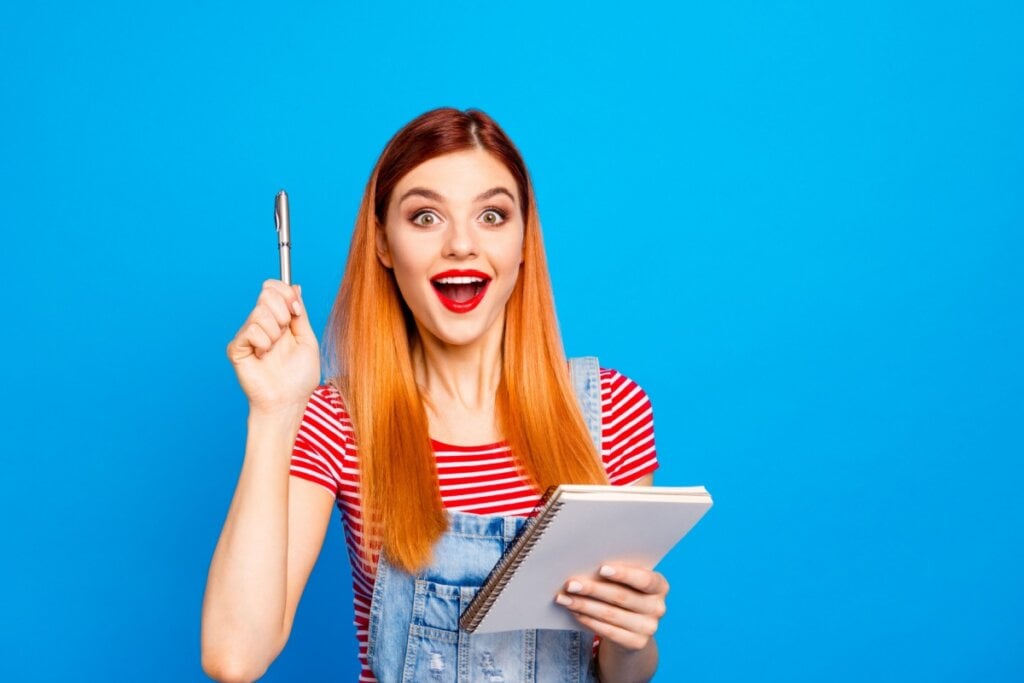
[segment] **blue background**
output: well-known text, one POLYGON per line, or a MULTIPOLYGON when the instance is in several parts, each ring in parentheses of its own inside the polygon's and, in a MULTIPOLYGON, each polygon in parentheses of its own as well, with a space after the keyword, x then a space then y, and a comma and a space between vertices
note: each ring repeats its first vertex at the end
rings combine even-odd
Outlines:
MULTIPOLYGON (((463 2, 369 5, 257 3, 5 3, 0 11, 0 172, 4 229, 3 435, 3 681, 203 681, 199 655, 200 606, 209 562, 242 464, 247 406, 223 351, 276 267, 272 195, 284 186, 292 198, 294 270, 319 334, 335 296, 362 187, 383 144, 405 121, 434 106, 480 107, 494 116, 521 147, 536 184, 566 348, 570 354, 596 354, 646 387, 655 406, 661 484, 706 484, 717 505, 662 566, 673 587, 660 635, 662 681, 1007 681, 1024 679, 1024 467, 1024 287, 1020 278, 1024 252, 1024 11, 1019 3, 724 2, 676 6, 645 2, 567 7, 463 2)), ((348 570, 337 512, 301 605, 291 640, 264 680, 343 681, 356 676, 348 570)))

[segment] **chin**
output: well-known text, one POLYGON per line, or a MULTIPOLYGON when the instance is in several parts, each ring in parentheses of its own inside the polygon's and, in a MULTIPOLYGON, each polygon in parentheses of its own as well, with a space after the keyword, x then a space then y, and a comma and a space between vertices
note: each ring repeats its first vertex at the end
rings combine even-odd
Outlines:
POLYGON ((472 323, 467 320, 457 324, 434 325, 428 328, 421 327, 421 334, 425 331, 436 341, 448 346, 465 347, 481 341, 487 337, 491 327, 495 324, 500 324, 500 321, 493 321, 490 325, 483 322, 472 323))
POLYGON ((438 341, 448 346, 463 347, 469 346, 476 342, 480 341, 484 336, 483 332, 476 334, 471 333, 461 334, 431 334, 438 341))

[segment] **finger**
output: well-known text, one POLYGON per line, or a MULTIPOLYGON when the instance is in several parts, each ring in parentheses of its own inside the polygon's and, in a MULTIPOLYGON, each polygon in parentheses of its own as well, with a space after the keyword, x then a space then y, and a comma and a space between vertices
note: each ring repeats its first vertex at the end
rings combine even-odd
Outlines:
POLYGON ((245 338, 245 326, 227 345, 226 350, 227 356, 231 362, 236 363, 254 354, 254 350, 245 338))
POLYGON ((278 279, 267 279, 262 284, 261 292, 264 291, 269 290, 281 295, 281 297, 290 303, 290 301, 296 298, 296 294, 292 287, 286 284, 282 281, 278 279))
POLYGON ((309 341, 316 345, 316 337, 313 331, 304 305, 300 296, 293 301, 292 306, 294 314, 291 318, 290 323, 290 330, 293 335, 300 344, 309 341))
POLYGON ((603 601, 583 596, 561 593, 556 596, 556 601, 575 614, 581 614, 635 633, 650 636, 657 630, 659 618, 648 613, 632 611, 603 601))
POLYGON ((269 344, 270 340, 258 325, 250 320, 246 321, 227 345, 227 356, 233 363, 256 354, 258 344, 269 344))
POLYGON ((257 307, 262 307, 267 309, 273 316, 280 327, 284 327, 289 324, 292 314, 290 307, 291 303, 296 297, 293 291, 290 291, 287 298, 274 288, 266 288, 261 293, 257 301, 257 307))
POLYGON ((267 307, 260 305, 253 310, 250 316, 249 324, 255 324, 260 327, 272 343, 277 341, 283 334, 283 327, 267 307))
POLYGON ((261 327, 255 323, 251 323, 245 327, 241 336, 241 342, 238 346, 243 349, 247 347, 252 349, 255 356, 259 358, 268 351, 273 345, 272 341, 261 327))
POLYGON ((566 583, 564 592, 577 596, 586 596, 634 612, 653 615, 659 617, 664 613, 663 596, 641 592, 629 586, 603 579, 577 578, 566 583))
POLYGON ((626 585, 638 591, 649 594, 668 594, 669 584, 663 575, 655 571, 638 566, 619 563, 607 563, 602 565, 598 572, 600 576, 607 580, 626 585))
POLYGON ((602 621, 588 615, 573 613, 576 620, 586 628, 602 638, 609 640, 623 648, 634 651, 643 649, 652 638, 602 621))

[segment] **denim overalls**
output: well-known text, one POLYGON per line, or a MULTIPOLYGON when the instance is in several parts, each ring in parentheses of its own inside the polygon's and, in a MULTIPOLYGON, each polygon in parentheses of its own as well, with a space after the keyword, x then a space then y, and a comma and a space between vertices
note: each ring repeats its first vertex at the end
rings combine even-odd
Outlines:
MULTIPOLYGON (((370 611, 367 660, 379 683, 434 681, 454 683, 486 682, 587 683, 597 681, 591 667, 593 634, 580 630, 525 630, 473 635, 458 628, 459 617, 528 518, 512 516, 483 516, 448 510, 449 527, 433 548, 434 562, 414 576, 392 566, 381 553, 376 575, 370 611)), ((599 365, 595 356, 570 359, 572 379, 589 431, 601 453, 601 406, 599 365)))

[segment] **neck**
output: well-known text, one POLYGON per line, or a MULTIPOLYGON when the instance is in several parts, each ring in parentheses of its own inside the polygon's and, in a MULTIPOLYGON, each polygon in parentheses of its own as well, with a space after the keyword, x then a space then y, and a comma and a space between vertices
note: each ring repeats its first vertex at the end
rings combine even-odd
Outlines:
POLYGON ((502 345, 504 326, 502 321, 473 343, 461 346, 446 344, 420 327, 418 338, 411 351, 413 367, 417 384, 426 400, 435 406, 457 406, 471 410, 493 410, 502 368, 502 345))

